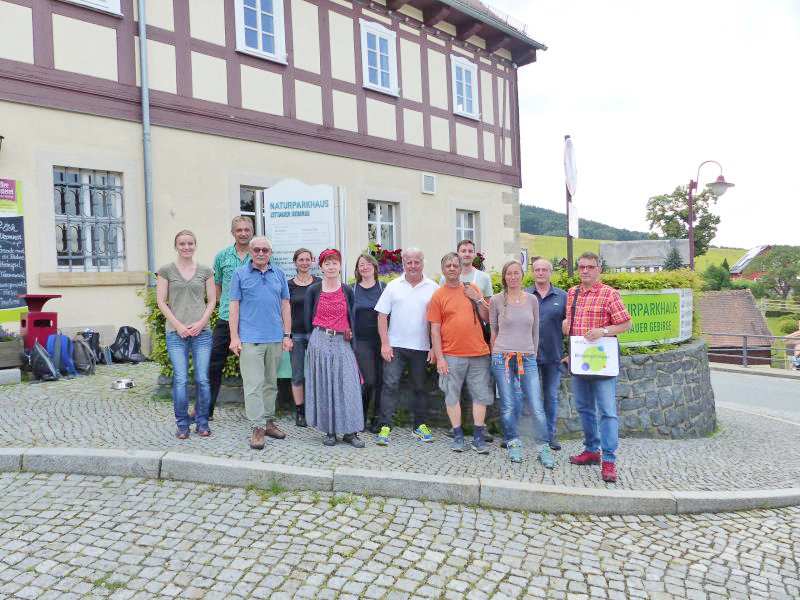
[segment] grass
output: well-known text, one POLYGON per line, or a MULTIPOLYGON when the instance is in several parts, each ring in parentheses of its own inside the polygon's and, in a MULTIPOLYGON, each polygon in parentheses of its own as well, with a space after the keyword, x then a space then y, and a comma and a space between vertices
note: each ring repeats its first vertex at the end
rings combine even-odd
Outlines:
MULTIPOLYGON (((520 244, 529 249, 529 256, 542 256, 549 259, 565 257, 567 253, 566 237, 545 236, 520 233, 520 244)), ((706 255, 696 257, 696 271, 703 273, 710 265, 719 265, 727 258, 730 267, 745 254, 746 249, 710 248, 706 255)), ((573 242, 573 253, 575 257, 586 251, 599 252, 600 242, 607 240, 577 239, 573 242)))
POLYGON ((282 493, 286 491, 286 488, 281 485, 277 480, 273 479, 270 484, 269 488, 265 489, 261 489, 257 487, 255 482, 250 483, 245 489, 249 492, 255 493, 261 497, 263 501, 269 500, 274 496, 282 493))

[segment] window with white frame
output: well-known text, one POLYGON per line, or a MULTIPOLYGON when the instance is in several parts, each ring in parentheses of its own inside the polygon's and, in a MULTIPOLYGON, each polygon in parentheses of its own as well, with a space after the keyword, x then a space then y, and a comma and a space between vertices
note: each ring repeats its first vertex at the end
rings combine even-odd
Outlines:
POLYGON ((108 272, 125 270, 126 251, 123 189, 121 173, 53 166, 55 233, 58 271, 108 272))
POLYGON ((397 69, 396 33, 377 23, 360 19, 361 31, 362 67, 364 87, 394 95, 399 93, 397 69))
POLYGON ((456 210, 456 242, 467 239, 471 240, 477 244, 478 213, 474 211, 460 210, 456 210))
POLYGON ((236 10, 236 28, 237 50, 281 63, 285 63, 287 58, 285 47, 283 0, 235 0, 236 10))
POLYGON ((394 250, 398 241, 395 233, 397 225, 397 205, 389 202, 368 201, 367 205, 368 237, 369 243, 379 245, 385 249, 394 250))
POLYGON ((121 4, 120 0, 61 0, 69 3, 83 6, 119 15, 121 15, 121 4))
POLYGON ((265 227, 264 194, 265 188, 261 188, 240 186, 240 215, 249 216, 255 225, 254 230, 256 235, 264 235, 265 227))
POLYGON ((459 56, 451 56, 454 113, 467 117, 475 119, 479 119, 478 84, 478 72, 477 65, 459 56))

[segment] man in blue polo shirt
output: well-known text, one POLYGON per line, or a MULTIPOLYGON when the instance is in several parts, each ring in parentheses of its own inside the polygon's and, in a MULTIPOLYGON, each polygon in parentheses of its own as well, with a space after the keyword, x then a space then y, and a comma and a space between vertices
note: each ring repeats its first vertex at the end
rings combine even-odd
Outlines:
POLYGON ((291 312, 287 279, 284 272, 279 268, 270 265, 272 250, 269 240, 263 236, 256 236, 250 242, 250 253, 253 261, 236 269, 231 279, 229 298, 230 348, 240 359, 246 415, 252 427, 251 449, 264 449, 265 435, 282 440, 286 435, 273 423, 277 388, 277 374, 283 351, 291 351, 291 312))
POLYGON ((566 315, 566 292, 550 283, 553 267, 549 260, 540 257, 533 260, 532 268, 536 285, 526 288, 526 291, 536 296, 539 302, 539 316, 540 322, 539 343, 537 357, 540 379, 542 383, 544 405, 548 423, 549 443, 552 450, 560 450, 561 446, 556 437, 557 415, 561 374, 560 367, 563 356, 563 344, 562 323, 566 315))

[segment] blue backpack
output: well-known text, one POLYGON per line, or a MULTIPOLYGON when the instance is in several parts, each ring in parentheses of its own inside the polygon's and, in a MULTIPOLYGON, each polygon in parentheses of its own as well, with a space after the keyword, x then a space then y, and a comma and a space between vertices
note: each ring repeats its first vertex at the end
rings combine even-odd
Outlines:
POLYGON ((46 349, 52 358, 54 365, 62 375, 79 375, 73 361, 73 342, 69 337, 61 334, 60 329, 56 334, 52 334, 47 337, 46 349))

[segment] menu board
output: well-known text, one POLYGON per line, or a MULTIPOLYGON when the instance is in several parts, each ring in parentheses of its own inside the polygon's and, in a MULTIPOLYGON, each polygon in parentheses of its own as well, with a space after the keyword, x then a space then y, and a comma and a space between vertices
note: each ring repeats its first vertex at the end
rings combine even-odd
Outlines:
POLYGON ((22 186, 20 181, 0 179, 0 322, 18 321, 20 313, 27 310, 25 302, 15 296, 27 293, 25 256, 24 229, 22 210, 22 186))

